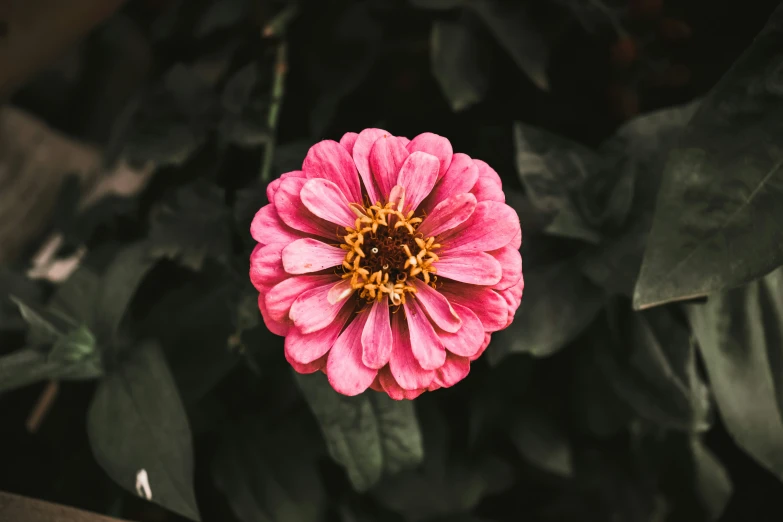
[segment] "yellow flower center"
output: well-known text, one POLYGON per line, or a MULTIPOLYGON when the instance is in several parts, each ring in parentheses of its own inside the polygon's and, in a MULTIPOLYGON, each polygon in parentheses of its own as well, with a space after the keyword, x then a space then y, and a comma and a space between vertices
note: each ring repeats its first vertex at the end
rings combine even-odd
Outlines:
POLYGON ((412 278, 421 277, 425 284, 435 284, 437 270, 433 265, 439 258, 433 251, 440 248, 434 237, 424 238, 416 230, 423 219, 413 216, 414 212, 403 214, 399 206, 389 202, 384 206, 379 202, 368 207, 352 203, 351 208, 357 218, 353 227, 345 227, 348 234, 342 237, 341 248, 347 251, 342 266, 344 272, 342 279, 350 279, 351 287, 359 292, 359 296, 369 301, 380 300, 387 294, 393 306, 405 303, 406 294, 415 294, 416 290, 411 284, 412 278))

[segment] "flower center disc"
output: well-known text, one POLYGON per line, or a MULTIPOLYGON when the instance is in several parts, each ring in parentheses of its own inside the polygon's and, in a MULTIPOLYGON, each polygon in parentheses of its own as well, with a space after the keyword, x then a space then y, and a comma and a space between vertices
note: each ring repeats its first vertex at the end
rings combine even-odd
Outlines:
POLYGON ((423 219, 413 216, 413 211, 405 215, 391 202, 383 206, 379 202, 369 207, 352 204, 351 209, 358 216, 353 227, 346 227, 347 234, 342 239, 341 248, 347 251, 342 267, 344 272, 343 279, 349 279, 352 288, 360 291, 359 297, 369 301, 382 299, 387 294, 393 305, 404 304, 406 294, 416 294, 416 289, 411 285, 412 279, 421 276, 425 284, 434 284, 436 269, 432 264, 439 260, 434 251, 441 246, 435 243, 434 238, 424 238, 415 231, 423 219))

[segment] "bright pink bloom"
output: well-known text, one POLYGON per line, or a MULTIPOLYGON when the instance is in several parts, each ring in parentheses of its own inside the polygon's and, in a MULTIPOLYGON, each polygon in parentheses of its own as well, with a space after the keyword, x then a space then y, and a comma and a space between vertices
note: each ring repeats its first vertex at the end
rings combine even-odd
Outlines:
POLYGON ((354 396, 371 387, 396 399, 411 399, 428 390, 452 386, 467 376, 471 362, 480 356, 489 343, 491 333, 509 326, 521 300, 524 285, 520 249, 522 237, 518 215, 506 204, 499 175, 485 163, 453 151, 449 140, 428 132, 409 140, 375 128, 347 134, 338 142, 325 140, 311 147, 300 171, 287 173, 270 183, 266 191, 270 203, 259 210, 251 226, 251 234, 258 243, 250 258, 250 278, 260 294, 258 305, 269 330, 285 338, 285 357, 299 373, 325 372, 335 391, 354 396))

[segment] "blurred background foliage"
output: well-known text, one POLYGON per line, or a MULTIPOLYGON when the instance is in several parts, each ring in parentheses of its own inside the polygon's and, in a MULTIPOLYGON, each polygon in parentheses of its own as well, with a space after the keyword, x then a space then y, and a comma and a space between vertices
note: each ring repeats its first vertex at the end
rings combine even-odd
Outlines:
POLYGON ((67 519, 33 498, 81 508, 66 520, 105 522, 97 514, 135 521, 551 522, 778 521, 783 518, 783 177, 783 10, 777 1, 699 0, 73 0, 11 0, 0 4, 0 160, 0 493, 0 520, 67 519), (427 130, 448 137, 456 150, 492 164, 523 224, 525 294, 514 324, 496 335, 464 383, 402 403, 371 391, 352 399, 335 394, 321 375, 294 375, 283 358, 282 340, 264 329, 247 275, 251 217, 265 202, 265 185, 281 173, 298 168, 310 144, 374 126, 411 137, 427 130))

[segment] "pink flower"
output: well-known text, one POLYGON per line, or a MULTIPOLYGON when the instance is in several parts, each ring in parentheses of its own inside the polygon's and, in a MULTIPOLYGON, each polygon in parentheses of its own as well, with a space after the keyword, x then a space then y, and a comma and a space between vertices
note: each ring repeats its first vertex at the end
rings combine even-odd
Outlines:
POLYGON ((499 175, 485 163, 453 151, 449 140, 428 132, 413 138, 395 137, 380 129, 367 129, 358 134, 349 132, 338 142, 325 140, 311 147, 300 171, 285 173, 267 187, 268 204, 258 211, 251 226, 251 234, 258 243, 250 258, 250 278, 260 294, 258 304, 268 329, 285 338, 285 357, 300 374, 324 370, 334 390, 346 395, 356 395, 370 388, 387 393, 393 399, 411 399, 428 390, 452 386, 467 376, 471 362, 480 356, 489 343, 491 333, 509 326, 522 298, 521 224, 515 211, 506 205, 499 175))

